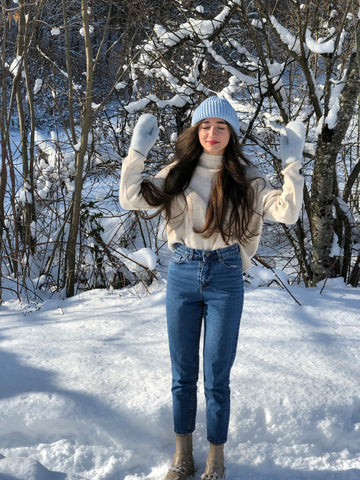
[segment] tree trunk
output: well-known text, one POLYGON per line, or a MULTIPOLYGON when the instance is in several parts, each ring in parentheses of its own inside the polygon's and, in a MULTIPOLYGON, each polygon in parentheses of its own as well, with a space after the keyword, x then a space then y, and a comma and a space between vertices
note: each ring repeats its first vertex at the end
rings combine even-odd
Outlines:
POLYGON ((314 165, 314 169, 312 177, 312 186, 310 222, 312 235, 313 256, 313 284, 315 284, 329 273, 329 268, 332 262, 331 257, 331 252, 334 229, 333 207, 335 201, 334 190, 335 168, 335 163, 337 151, 331 141, 321 138, 318 145, 317 152, 317 160, 314 165))
POLYGON ((19 4, 19 15, 17 41, 17 56, 22 58, 19 61, 21 65, 14 81, 15 87, 15 94, 17 106, 19 122, 19 127, 21 138, 21 149, 23 176, 23 186, 25 194, 23 212, 23 241, 25 249, 29 248, 32 242, 31 237, 32 206, 31 197, 31 189, 30 168, 28 150, 28 129, 26 124, 24 104, 24 96, 22 90, 21 77, 23 68, 26 61, 27 49, 26 27, 25 23, 26 21, 25 2, 22 0, 19 4))
POLYGON ((86 56, 86 90, 82 118, 81 131, 80 148, 75 154, 76 167, 75 168, 75 186, 72 205, 72 215, 67 246, 67 255, 66 296, 70 297, 74 295, 75 289, 76 251, 76 246, 80 216, 83 180, 84 158, 87 150, 88 138, 92 120, 92 114, 91 107, 93 91, 93 63, 91 42, 89 29, 88 6, 87 0, 82 0, 81 4, 86 56))
POLYGON ((339 151, 353 115, 356 104, 356 100, 360 92, 359 69, 357 54, 353 53, 349 63, 347 76, 344 80, 345 84, 341 97, 336 127, 330 130, 326 123, 319 138, 316 153, 316 159, 312 177, 310 219, 313 249, 313 285, 317 284, 321 279, 332 275, 331 267, 334 263, 331 253, 334 231, 335 200, 336 162, 339 151))

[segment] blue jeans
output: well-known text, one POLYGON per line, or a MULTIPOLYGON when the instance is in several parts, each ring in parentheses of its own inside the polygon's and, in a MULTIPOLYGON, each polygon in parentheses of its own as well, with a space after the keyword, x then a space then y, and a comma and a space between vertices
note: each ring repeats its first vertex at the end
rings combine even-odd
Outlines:
POLYGON ((206 404, 207 440, 216 445, 225 443, 227 438, 230 410, 230 372, 235 358, 244 294, 242 268, 239 247, 235 245, 216 250, 203 251, 191 249, 181 244, 177 244, 169 265, 166 301, 167 322, 172 372, 172 386, 174 429, 177 434, 188 434, 195 430, 197 403, 197 385, 199 369, 199 347, 202 324, 204 320, 203 365, 206 404))

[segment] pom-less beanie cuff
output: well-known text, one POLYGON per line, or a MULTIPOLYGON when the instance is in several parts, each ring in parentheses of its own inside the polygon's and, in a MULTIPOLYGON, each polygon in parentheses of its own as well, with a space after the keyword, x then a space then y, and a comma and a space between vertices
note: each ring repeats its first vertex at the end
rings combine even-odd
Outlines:
POLYGON ((207 118, 220 118, 230 124, 236 133, 239 133, 240 123, 238 118, 236 112, 229 102, 224 98, 220 98, 216 96, 212 96, 203 101, 195 110, 192 119, 192 126, 201 121, 207 118))

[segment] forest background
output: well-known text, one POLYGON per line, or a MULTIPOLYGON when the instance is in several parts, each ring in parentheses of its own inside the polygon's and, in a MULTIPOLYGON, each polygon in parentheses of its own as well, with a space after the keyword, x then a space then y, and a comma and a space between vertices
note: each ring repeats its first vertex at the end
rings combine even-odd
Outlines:
POLYGON ((279 133, 289 120, 301 119, 307 127, 303 172, 306 179, 303 208, 299 219, 294 226, 266 224, 256 264, 285 272, 287 282, 311 286, 329 277, 342 277, 347 284, 358 287, 360 279, 359 184, 360 163, 359 159, 360 135, 359 108, 360 73, 359 50, 360 17, 358 0, 211 1, 202 3, 189 0, 63 0, 56 2, 41 0, 3 0, 0 11, 1 167, 0 190, 0 302, 7 295, 37 299, 42 292, 63 292, 68 298, 81 291, 96 288, 118 288, 140 281, 147 285, 156 276, 166 244, 161 217, 145 221, 140 214, 122 210, 117 198, 122 159, 126 156, 134 124, 141 113, 153 112, 161 126, 158 140, 149 157, 146 173, 153 174, 170 161, 177 135, 188 126, 194 108, 208 95, 220 94, 232 102, 241 122, 241 142, 245 153, 276 188, 282 180, 279 152, 279 133))

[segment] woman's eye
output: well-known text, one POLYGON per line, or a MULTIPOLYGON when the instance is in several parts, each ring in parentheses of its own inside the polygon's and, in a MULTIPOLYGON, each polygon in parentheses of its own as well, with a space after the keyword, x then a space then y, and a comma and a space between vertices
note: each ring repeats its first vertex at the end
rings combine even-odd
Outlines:
MULTIPOLYGON (((201 130, 207 130, 211 128, 211 126, 209 125, 202 125, 200 126, 201 130)), ((224 131, 225 130, 225 126, 215 126, 216 130, 220 131, 224 131)))

